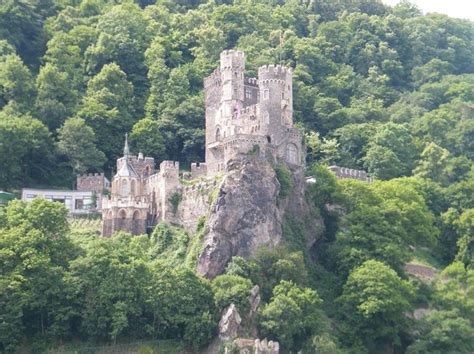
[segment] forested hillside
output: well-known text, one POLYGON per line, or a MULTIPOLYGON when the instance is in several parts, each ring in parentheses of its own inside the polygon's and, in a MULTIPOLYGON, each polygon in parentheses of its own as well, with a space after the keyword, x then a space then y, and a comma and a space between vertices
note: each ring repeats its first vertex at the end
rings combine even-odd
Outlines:
POLYGON ((65 342, 82 340, 97 343, 145 339, 172 339, 192 349, 207 345, 215 335, 217 323, 223 309, 231 303, 247 314, 249 293, 255 283, 261 287, 262 303, 256 322, 262 336, 279 341, 283 349, 311 353, 471 353, 473 348, 474 288, 474 23, 437 14, 424 15, 407 1, 391 8, 375 0, 177 0, 4 0, 0 2, 0 191, 29 186, 70 187, 76 173, 103 171, 110 175, 122 150, 124 133, 129 132, 133 150, 161 159, 179 160, 183 166, 204 159, 204 121, 203 80, 217 65, 220 51, 234 47, 246 52, 248 76, 253 76, 260 65, 279 62, 294 69, 294 119, 305 132, 308 173, 317 181, 307 188, 306 198, 325 222, 325 236, 309 251, 302 226, 285 220, 286 245, 276 250, 262 250, 253 261, 234 257, 225 274, 210 281, 198 277, 194 270, 202 229, 192 236, 168 225, 159 225, 150 237, 120 234, 110 239, 97 238, 90 232, 70 232, 64 207, 38 199, 28 206, 16 200, 0 211, 0 352, 13 352, 22 346, 37 353, 65 342), (379 181, 369 184, 351 180, 337 181, 325 166, 333 164, 365 170, 379 181), (428 282, 407 275, 406 264, 424 265, 435 273, 428 282))

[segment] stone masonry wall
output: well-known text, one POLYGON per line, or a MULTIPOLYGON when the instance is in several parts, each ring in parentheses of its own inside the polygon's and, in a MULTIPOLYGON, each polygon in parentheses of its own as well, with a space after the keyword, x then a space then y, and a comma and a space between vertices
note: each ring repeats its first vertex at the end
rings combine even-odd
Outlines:
POLYGON ((181 225, 191 234, 195 233, 199 218, 208 214, 212 200, 214 192, 219 186, 222 181, 218 178, 205 181, 191 185, 182 187, 180 191, 182 198, 179 204, 175 215, 174 222, 181 225))
POLYGON ((77 191, 94 191, 98 194, 100 194, 104 191, 105 187, 105 178, 103 173, 99 174, 100 173, 80 175, 77 175, 77 191))

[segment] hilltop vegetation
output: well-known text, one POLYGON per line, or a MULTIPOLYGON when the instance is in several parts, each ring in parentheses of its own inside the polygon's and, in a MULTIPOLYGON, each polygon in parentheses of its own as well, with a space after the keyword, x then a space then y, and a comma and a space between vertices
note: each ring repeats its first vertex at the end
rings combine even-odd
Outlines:
MULTIPOLYGON (((294 119, 305 132, 308 172, 317 182, 308 186, 305 197, 325 223, 325 234, 311 250, 306 247, 309 237, 293 219, 284 220, 284 246, 274 250, 260 250, 253 260, 234 257, 223 274, 211 281, 200 278, 193 269, 203 230, 192 236, 170 225, 159 225, 151 236, 133 237, 122 232, 109 239, 98 238, 93 230, 69 230, 64 207, 38 199, 28 206, 16 200, 0 211, 0 352, 13 352, 22 346, 38 353, 63 342, 79 340, 100 343, 133 340, 173 339, 192 349, 204 346, 213 338, 222 309, 234 302, 249 327, 247 298, 253 285, 260 286, 262 301, 256 323, 262 337, 278 340, 284 350, 329 353, 405 352, 410 353, 471 353, 473 344, 474 298, 473 238, 474 234, 474 53, 474 23, 437 14, 424 15, 408 2, 390 8, 375 0, 319 1, 281 0, 188 1, 152 0, 4 0, 0 5, 0 189, 12 189, 28 185, 70 186, 75 173, 102 171, 109 173, 122 148, 123 136, 128 131, 134 148, 158 159, 178 160, 184 165, 203 160, 204 128, 203 79, 216 67, 221 50, 234 47, 247 53, 247 73, 254 76, 259 65, 278 62, 294 68, 294 119), (379 181, 369 184, 351 180, 337 181, 325 166, 331 164, 366 170, 379 181), (409 262, 426 264, 438 272, 428 284, 408 275, 404 266, 409 262), (424 317, 412 316, 413 311, 426 312, 424 317)), ((282 169, 280 197, 285 199, 291 186, 290 176, 282 169)))

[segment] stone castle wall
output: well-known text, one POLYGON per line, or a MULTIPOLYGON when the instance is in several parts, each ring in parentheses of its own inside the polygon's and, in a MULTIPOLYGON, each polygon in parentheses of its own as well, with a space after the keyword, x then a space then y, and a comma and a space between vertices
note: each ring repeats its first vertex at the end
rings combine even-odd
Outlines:
POLYGON ((207 180, 187 186, 183 186, 179 191, 182 197, 181 201, 178 206, 176 214, 174 216, 174 222, 182 226, 191 234, 195 233, 200 217, 207 215, 211 205, 214 191, 219 187, 221 180, 216 178, 212 180, 207 180))
POLYGON ((100 194, 107 188, 104 173, 97 173, 93 174, 77 175, 77 191, 94 191, 98 194, 100 194))

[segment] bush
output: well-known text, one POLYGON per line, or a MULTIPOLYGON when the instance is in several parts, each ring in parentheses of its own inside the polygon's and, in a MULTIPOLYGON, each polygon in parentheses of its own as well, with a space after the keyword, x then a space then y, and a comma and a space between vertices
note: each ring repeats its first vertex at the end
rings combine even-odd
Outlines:
POLYGON ((285 165, 280 163, 275 166, 275 170, 277 178, 280 184, 280 188, 279 195, 280 198, 284 198, 288 196, 290 193, 293 186, 293 183, 291 173, 285 165))
POLYGON ((242 318, 249 312, 249 298, 252 285, 251 281, 242 277, 234 275, 221 275, 212 280, 212 287, 214 294, 215 301, 217 309, 221 312, 233 302, 236 307, 242 318))

